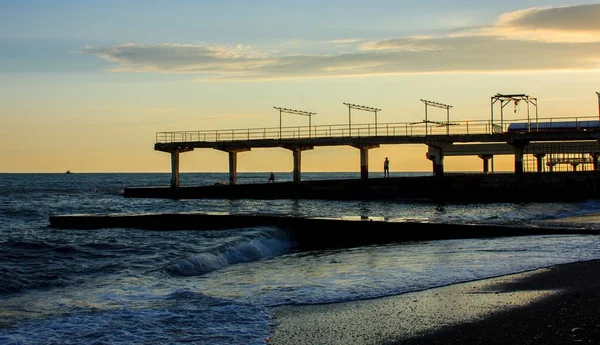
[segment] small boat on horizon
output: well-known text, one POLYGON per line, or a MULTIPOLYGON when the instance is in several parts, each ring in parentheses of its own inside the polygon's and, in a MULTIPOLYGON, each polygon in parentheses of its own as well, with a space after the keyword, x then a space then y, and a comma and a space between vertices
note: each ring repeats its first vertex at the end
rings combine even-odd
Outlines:
POLYGON ((66 174, 71 174, 72 173, 69 169, 68 171, 67 169, 66 174))

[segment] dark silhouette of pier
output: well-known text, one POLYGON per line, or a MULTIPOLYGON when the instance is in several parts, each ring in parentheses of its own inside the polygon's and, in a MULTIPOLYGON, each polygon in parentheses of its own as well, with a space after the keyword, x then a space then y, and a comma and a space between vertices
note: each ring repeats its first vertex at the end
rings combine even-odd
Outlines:
POLYGON ((524 94, 496 95, 491 98, 491 115, 489 120, 450 121, 450 105, 425 100, 425 120, 417 122, 378 123, 377 114, 382 109, 348 103, 348 124, 312 126, 311 117, 317 113, 279 107, 279 127, 238 129, 158 132, 153 149, 171 154, 171 180, 168 187, 125 189, 125 197, 140 197, 198 198, 203 197, 248 198, 255 196, 266 198, 292 197, 297 198, 410 198, 447 199, 456 195, 458 190, 464 197, 483 198, 478 191, 485 190, 499 199, 536 198, 553 201, 560 194, 565 200, 590 195, 590 191, 596 192, 596 174, 571 175, 567 174, 548 176, 570 166, 572 172, 598 171, 598 158, 600 154, 600 122, 597 117, 539 118, 537 111, 537 99, 524 94), (391 178, 388 182, 369 178, 369 151, 384 145, 398 145, 419 144, 428 146, 425 158, 432 162, 432 177, 414 178, 391 178), (237 184, 237 157, 239 153, 262 148, 283 148, 293 153, 293 182, 257 186, 237 184), (302 152, 325 146, 349 146, 359 149, 360 179, 344 181, 301 181, 301 162, 302 152), (229 161, 229 184, 216 186, 180 187, 179 166, 180 154, 198 149, 211 149, 227 152, 229 161), (482 173, 471 176, 444 176, 444 158, 454 156, 476 156, 482 160, 482 173), (496 155, 510 155, 514 157, 514 173, 509 176, 490 174, 490 164, 496 155), (504 119, 504 106, 526 102, 527 118, 508 121, 504 119), (308 116, 308 126, 282 127, 282 117, 284 113, 308 116), (374 123, 362 124, 352 123, 351 109, 374 112, 374 123), (446 121, 435 121, 427 114, 430 106, 446 109, 446 121), (500 119, 494 119, 494 105, 500 105, 500 119), (585 186, 583 190, 561 187, 567 185, 585 186), (530 107, 535 107, 535 118, 530 113, 530 107), (498 175, 496 178, 476 175, 498 175), (533 178, 524 175, 536 173, 533 178))

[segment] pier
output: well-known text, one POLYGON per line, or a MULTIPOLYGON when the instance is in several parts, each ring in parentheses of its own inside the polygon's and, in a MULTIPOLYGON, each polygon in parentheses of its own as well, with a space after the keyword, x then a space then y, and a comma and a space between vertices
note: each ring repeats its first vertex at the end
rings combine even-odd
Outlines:
MULTIPOLYGON (((457 156, 476 156, 482 159, 482 172, 489 173, 489 161, 496 155, 514 155, 514 173, 519 174, 524 172, 524 155, 535 155, 538 173, 545 171, 542 161, 545 156, 553 153, 586 155, 589 159, 581 161, 593 164, 593 170, 598 170, 598 157, 600 153, 600 132, 592 131, 535 131, 512 133, 495 126, 490 121, 465 121, 456 123, 451 132, 429 123, 386 123, 375 126, 371 124, 355 125, 349 129, 346 125, 333 125, 306 127, 237 129, 227 130, 160 132, 156 134, 155 150, 170 153, 172 177, 170 187, 179 188, 179 164, 180 154, 198 149, 214 149, 229 153, 229 184, 237 184, 237 154, 255 149, 266 148, 284 148, 293 152, 293 182, 299 184, 301 180, 301 152, 320 146, 350 146, 359 150, 360 172, 361 179, 368 179, 368 151, 384 145, 421 144, 428 146, 426 158, 432 161, 433 176, 444 176, 444 157, 457 156)), ((549 121, 585 121, 584 118, 561 118, 559 119, 542 119, 549 121)), ((512 122, 505 122, 504 129, 508 127, 512 122)))
MULTIPOLYGON (((421 99, 425 106, 425 115, 423 121, 395 123, 378 123, 377 114, 381 109, 348 103, 344 103, 348 108, 348 123, 333 125, 313 125, 311 119, 315 113, 278 107, 274 107, 279 111, 279 127, 238 129, 157 132, 154 150, 171 154, 171 180, 168 188, 147 188, 125 189, 125 197, 164 197, 179 198, 202 197, 247 197, 253 193, 251 186, 230 187, 237 185, 238 154, 260 148, 283 148, 292 152, 293 162, 293 180, 291 184, 277 183, 277 192, 265 192, 275 189, 261 187, 257 193, 268 198, 283 194, 295 197, 314 197, 319 192, 345 199, 344 193, 336 188, 352 188, 354 194, 366 199, 375 194, 387 197, 418 197, 408 190, 410 183, 420 187, 422 197, 431 198, 441 191, 461 185, 476 185, 480 182, 462 182, 456 178, 445 179, 444 158, 456 156, 475 156, 482 160, 482 174, 487 175, 493 172, 493 158, 499 155, 510 155, 514 157, 514 170, 512 175, 521 176, 531 173, 586 172, 599 170, 598 161, 600 154, 600 122, 596 116, 582 117, 540 118, 537 111, 537 99, 524 94, 496 95, 491 98, 491 116, 488 120, 450 121, 450 110, 452 106, 421 99), (427 146, 425 158, 432 162, 432 174, 437 180, 421 182, 413 178, 409 183, 400 179, 391 179, 386 182, 369 179, 369 151, 384 145, 401 145, 418 144, 427 146), (328 181, 327 188, 314 181, 302 182, 302 153, 316 147, 349 146, 359 150, 358 160, 360 175, 359 181, 347 181, 343 187, 339 187, 341 182, 328 181), (199 149, 212 149, 228 153, 229 169, 228 189, 224 186, 196 187, 180 187, 179 161, 180 155, 199 149), (516 106, 519 102, 527 104, 527 118, 508 121, 504 120, 504 107, 512 103, 516 106), (308 116, 308 126, 282 127, 282 117, 284 113, 308 116), (374 123, 352 124, 352 110, 370 111, 374 113, 374 123), (432 121, 427 109, 431 106, 444 109, 447 115, 444 121, 432 121), (500 118, 494 118, 494 109, 500 107, 500 118), (530 107, 535 108, 535 116, 531 115, 530 107), (425 192, 435 187, 436 192, 425 192), (400 193, 398 186, 405 186, 400 193)), ((506 194, 501 188, 519 183, 509 182, 513 177, 503 177, 503 182, 496 182, 498 190, 493 193, 506 194)), ((592 188, 595 192, 596 175, 586 174, 586 188, 592 188)), ((556 182, 556 178, 536 176, 536 180, 556 182)), ((574 178, 561 175, 559 186, 574 178)), ((539 195, 548 195, 547 191, 538 191, 539 195)))

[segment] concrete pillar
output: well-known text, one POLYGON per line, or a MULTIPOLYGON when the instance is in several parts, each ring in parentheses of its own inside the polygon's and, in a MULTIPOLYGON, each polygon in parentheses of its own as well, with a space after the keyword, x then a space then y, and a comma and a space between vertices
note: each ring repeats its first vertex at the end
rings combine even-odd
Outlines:
POLYGON ((575 163, 571 163, 572 167, 574 172, 577 171, 577 166, 580 164, 575 163))
POLYGON ((543 172, 543 158, 544 158, 546 154, 544 153, 537 153, 533 155, 536 157, 537 167, 537 172, 539 173, 543 172))
POLYGON ((294 183, 299 184, 301 181, 301 152, 303 152, 299 149, 294 149, 293 152, 293 179, 294 183))
POLYGON ((489 161, 493 156, 494 155, 490 155, 482 154, 484 155, 479 155, 479 159, 480 157, 483 161, 483 172, 484 174, 488 174, 489 172, 489 161))
POLYGON ((232 152, 228 152, 229 156, 229 183, 232 184, 236 184, 237 182, 237 152, 235 151, 230 151, 232 152))
POLYGON ((314 149, 314 146, 292 145, 286 145, 282 147, 292 151, 293 155, 293 180, 295 184, 301 183, 301 155, 302 151, 306 150, 310 150, 314 149))
POLYGON ((222 146, 222 147, 214 148, 228 153, 229 163, 229 184, 237 184, 237 153, 242 152, 250 151, 252 149, 245 147, 222 146))
POLYGON ((184 148, 172 149, 161 149, 158 151, 166 152, 171 154, 171 172, 172 174, 170 184, 170 188, 178 188, 180 184, 179 163, 179 157, 180 153, 189 152, 195 150, 192 148, 184 148))
POLYGON ((524 170, 523 161, 523 146, 515 146, 515 157, 514 170, 515 174, 523 174, 524 170))
POLYGON ((598 170, 598 159, 600 155, 600 153, 596 152, 592 152, 594 153, 590 153, 590 155, 592 158, 593 166, 593 170, 596 171, 598 170))
POLYGON ((352 146, 359 149, 360 151, 360 169, 361 179, 364 180, 368 180, 368 175, 369 171, 368 166, 368 151, 371 149, 375 148, 379 148, 379 144, 367 144, 362 143, 358 144, 353 144, 352 146))
POLYGON ((508 142, 514 149, 514 154, 515 158, 514 169, 515 174, 519 175, 524 173, 524 169, 523 158, 524 147, 528 145, 529 143, 528 141, 524 140, 516 140, 512 139, 508 142))
POLYGON ((554 164, 548 164, 549 172, 553 172, 554 164))
POLYGON ((178 151, 169 152, 171 153, 171 165, 172 175, 170 183, 170 187, 174 189, 179 187, 179 156, 180 152, 178 151))
POLYGON ((363 180, 367 180, 368 178, 368 154, 369 148, 365 147, 361 147, 360 150, 360 171, 361 179, 363 180))
POLYGON ((429 150, 427 154, 427 158, 431 160, 433 164, 433 172, 434 176, 438 176, 440 177, 444 176, 443 158, 443 154, 442 149, 437 147, 429 146, 429 150))

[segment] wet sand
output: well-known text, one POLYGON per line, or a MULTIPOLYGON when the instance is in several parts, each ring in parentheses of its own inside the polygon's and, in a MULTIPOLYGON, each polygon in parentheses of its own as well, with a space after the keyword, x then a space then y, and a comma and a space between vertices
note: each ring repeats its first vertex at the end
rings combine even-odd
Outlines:
MULTIPOLYGON (((600 344, 600 259, 554 266, 537 270, 478 281, 457 284, 406 294, 369 300, 311 306, 285 306, 274 310, 275 326, 268 344, 284 345, 383 344, 573 344, 600 344)), ((595 227, 600 223, 600 214, 560 219, 561 224, 585 224, 595 227)))

